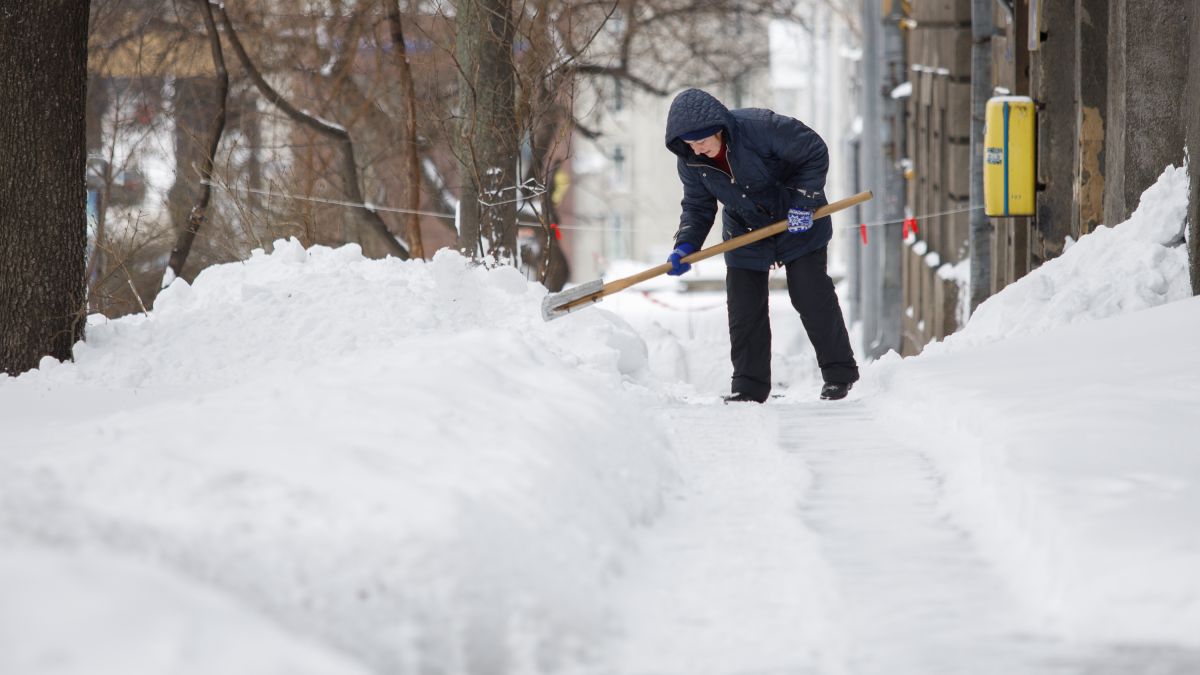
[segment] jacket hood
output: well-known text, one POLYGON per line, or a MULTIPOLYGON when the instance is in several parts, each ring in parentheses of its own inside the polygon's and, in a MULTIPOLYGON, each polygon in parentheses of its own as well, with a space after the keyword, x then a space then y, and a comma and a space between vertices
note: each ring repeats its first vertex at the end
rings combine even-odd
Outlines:
POLYGON ((679 138, 680 135, 709 127, 720 126, 725 130, 726 139, 730 136, 729 131, 734 126, 732 116, 728 108, 713 96, 700 89, 690 88, 677 95, 672 102, 668 113, 665 138, 666 145, 669 150, 683 158, 689 159, 695 156, 688 145, 679 138))

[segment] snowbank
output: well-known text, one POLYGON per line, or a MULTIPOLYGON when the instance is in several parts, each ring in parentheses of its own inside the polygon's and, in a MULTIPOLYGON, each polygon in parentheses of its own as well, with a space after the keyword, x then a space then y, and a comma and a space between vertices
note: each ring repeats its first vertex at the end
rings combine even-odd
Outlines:
POLYGON ((1115 227, 1101 226, 1068 247, 1062 255, 1048 262, 982 303, 963 329, 945 339, 944 344, 931 346, 931 351, 969 347, 1017 336, 1043 333, 1060 326, 1132 312, 1191 297, 1187 253, 1182 244, 1188 197, 1187 166, 1165 168, 1156 183, 1144 192, 1138 206, 1129 220, 1115 227))
POLYGON ((1200 298, 1189 298, 1185 253, 1179 243, 1187 192, 1186 170, 1168 168, 1128 222, 1088 234, 1063 254, 986 301, 964 330, 914 359, 887 358, 872 366, 861 388, 909 438, 921 441, 948 477, 943 501, 948 515, 974 535, 1048 627, 1072 638, 1113 642, 1170 642, 1200 646, 1200 544, 1195 525, 1200 509, 1200 444, 1189 420, 1200 403, 1200 298))
POLYGON ((876 400, 911 438, 922 440, 949 478, 944 499, 948 515, 968 527, 1031 605, 1054 628, 1071 637, 1117 642, 1200 642, 1200 543, 1194 526, 1200 509, 1200 459, 1195 431, 1186 422, 1200 401, 1200 355, 1195 348, 1195 336, 1200 334, 1200 297, 1154 309, 955 353, 880 363, 872 372, 885 394, 876 400))
POLYGON ((0 636, 6 637, 0 650, 0 672, 15 674, 64 675, 115 675, 145 672, 179 675, 211 675, 216 672, 249 675, 362 675, 368 672, 341 655, 290 635, 227 596, 155 566, 93 551, 57 552, 49 549, 0 547, 0 588, 4 589, 4 602, 0 603, 0 636))
POLYGON ((608 379, 641 378, 645 369, 645 347, 636 334, 609 315, 590 312, 571 322, 542 322, 539 309, 544 290, 510 267, 471 269, 464 258, 449 250, 440 251, 429 264, 364 259, 358 246, 303 248, 295 239, 277 242, 271 255, 258 250, 246 262, 215 266, 202 271, 191 287, 181 279, 160 293, 151 316, 135 315, 111 322, 95 317, 86 341, 77 346, 75 364, 38 376, 56 382, 111 384, 115 375, 123 386, 142 387, 160 384, 223 384, 243 379, 248 372, 280 372, 368 350, 401 350, 408 339, 454 335, 474 328, 529 337, 529 346, 608 379))
MULTIPOLYGON (((627 326, 606 312, 585 312, 569 321, 542 322, 539 306, 545 291, 510 268, 478 269, 453 252, 441 251, 430 263, 365 260, 355 246, 331 249, 280 241, 272 253, 206 270, 190 286, 178 280, 161 294, 152 315, 93 324, 72 365, 46 360, 38 371, 0 381, 0 537, 25 545, 84 547, 154 565, 226 594, 285 629, 351 654, 379 672, 516 672, 583 660, 604 637, 604 587, 630 547, 632 530, 658 513, 663 483, 672 479, 664 439, 645 412, 635 384, 647 377, 646 346, 627 326)), ((160 596, 124 594, 125 583, 95 590, 95 602, 134 611, 160 596)), ((3 624, 0 643, 49 641, 35 626, 3 624)), ((183 620, 192 607, 166 592, 150 613, 183 620)), ((9 596, 27 578, 22 574, 0 575, 0 596, 9 596)), ((171 637, 152 633, 144 650, 168 649, 171 637)), ((75 563, 103 579, 107 563, 75 563)), ((237 648, 256 653, 250 632, 237 648)), ((84 635, 67 637, 67 644, 92 645, 84 635)))

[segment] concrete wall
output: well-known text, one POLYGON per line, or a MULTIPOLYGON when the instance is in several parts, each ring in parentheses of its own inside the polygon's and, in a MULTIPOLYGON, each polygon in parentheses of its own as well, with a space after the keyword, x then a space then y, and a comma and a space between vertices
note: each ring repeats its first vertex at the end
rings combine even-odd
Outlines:
POLYGON ((1077 56, 1074 60, 1075 75, 1073 85, 1076 105, 1076 121, 1079 143, 1074 153, 1072 232, 1075 237, 1088 233, 1103 222, 1105 178, 1104 171, 1106 158, 1105 143, 1108 89, 1107 74, 1108 36, 1108 0, 1075 0, 1075 27, 1077 56))
POLYGON ((903 305, 901 355, 917 354, 929 341, 942 338, 958 329, 958 284, 938 274, 941 265, 958 263, 966 250, 969 237, 970 175, 972 156, 970 145, 971 104, 971 1, 955 0, 946 2, 914 3, 912 17, 918 26, 911 32, 908 44, 909 77, 912 92, 907 104, 906 157, 913 167, 907 182, 907 207, 917 219, 918 231, 904 245, 902 265, 903 305))
POLYGON ((1189 44, 1190 3, 1183 0, 1150 3, 1139 0, 1109 0, 1108 103, 1104 212, 1105 223, 1115 224, 1126 220, 1136 206, 1141 192, 1152 184, 1168 164, 1178 165, 1182 161, 1186 133, 1180 109, 1180 95, 1187 77, 1187 59, 1181 46, 1189 44))

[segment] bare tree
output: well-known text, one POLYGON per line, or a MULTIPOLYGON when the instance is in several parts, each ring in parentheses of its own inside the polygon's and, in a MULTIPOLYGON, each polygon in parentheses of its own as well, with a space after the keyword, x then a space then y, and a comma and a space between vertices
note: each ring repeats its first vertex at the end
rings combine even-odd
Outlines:
POLYGON ((88 1, 47 0, 0 7, 0 109, 0 209, 0 341, 0 370, 14 375, 35 367, 45 354, 64 361, 72 357, 72 347, 83 335, 86 232, 84 208, 85 123, 87 67, 88 1))
MULTIPOLYGON (((472 255, 518 263, 532 276, 555 288, 566 279, 566 262, 551 226, 558 218, 553 187, 579 133, 590 135, 575 96, 590 89, 602 98, 615 83, 663 96, 683 83, 701 86, 764 67, 765 42, 746 18, 793 14, 810 0, 590 0, 463 1, 451 16, 446 3, 249 0, 228 9, 211 2, 215 20, 250 77, 231 75, 225 134, 218 157, 212 151, 212 41, 193 2, 162 5, 151 0, 93 0, 93 22, 104 28, 92 45, 92 62, 109 74, 96 91, 160 93, 162 118, 174 121, 176 185, 164 198, 176 226, 167 229, 154 199, 144 208, 119 205, 121 162, 136 164, 135 155, 114 155, 101 191, 113 195, 99 209, 105 243, 94 263, 94 297, 114 297, 106 309, 137 309, 129 281, 151 300, 171 242, 194 231, 189 268, 237 258, 277 237, 295 234, 308 243, 360 242, 366 255, 425 253, 451 242, 472 255), (208 165, 211 160, 211 196, 193 189, 208 165), (444 216, 464 204, 462 234, 444 216), (203 202, 203 229, 188 222, 203 202), (257 110, 252 93, 259 92, 273 105, 257 110), (463 60, 473 44, 490 55, 463 60), (160 271, 147 286, 150 268, 160 271)), ((113 147, 132 148, 131 133, 146 136, 145 151, 164 146, 163 132, 141 122, 127 125, 127 115, 105 117, 113 147)), ((151 154, 146 166, 172 159, 151 154)))
POLYGON ((211 4, 206 0, 196 0, 201 7, 211 50, 212 58, 217 80, 215 100, 217 113, 211 128, 207 148, 200 171, 200 197, 190 211, 186 227, 180 232, 170 256, 167 273, 163 277, 162 287, 166 287, 175 278, 181 275, 196 235, 206 218, 212 191, 212 182, 215 157, 225 129, 229 80, 219 35, 213 16, 211 4))
MULTIPOLYGON (((91 234, 87 278, 89 311, 118 316, 151 305, 163 279, 163 270, 178 235, 188 229, 187 216, 200 198, 203 185, 195 178, 204 165, 211 122, 218 110, 209 100, 216 87, 209 40, 205 33, 199 9, 194 2, 163 5, 147 0, 93 0, 89 40, 88 125, 88 186, 92 199, 89 210, 91 234), (174 174, 159 168, 178 167, 174 174)), ((190 259, 201 267, 220 260, 206 244, 191 251, 190 259)), ((231 252, 223 259, 237 259, 239 252, 231 252)), ((215 208, 208 209, 210 222, 215 208)))
POLYGON ((345 127, 316 117, 298 109, 267 82, 246 51, 223 5, 217 5, 217 11, 227 36, 245 71, 263 96, 295 122, 335 141, 340 147, 342 155, 342 183, 349 202, 357 207, 363 224, 376 234, 391 254, 402 259, 409 259, 409 252, 391 233, 377 211, 366 204, 361 190, 354 143, 345 127))

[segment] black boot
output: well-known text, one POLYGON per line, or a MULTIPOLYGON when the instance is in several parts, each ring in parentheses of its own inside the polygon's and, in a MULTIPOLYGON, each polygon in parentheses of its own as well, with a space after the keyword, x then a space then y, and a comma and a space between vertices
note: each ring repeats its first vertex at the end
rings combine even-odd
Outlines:
POLYGON ((723 400, 726 404, 731 403, 752 402, 757 403, 761 403, 765 402, 765 398, 758 398, 744 393, 734 392, 732 395, 723 397, 723 400))
POLYGON ((826 382, 821 390, 820 398, 823 400, 839 400, 845 398, 852 387, 852 383, 842 383, 826 382))

